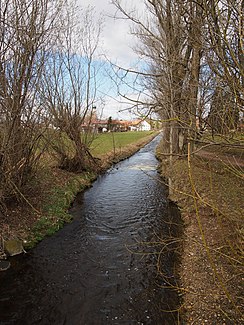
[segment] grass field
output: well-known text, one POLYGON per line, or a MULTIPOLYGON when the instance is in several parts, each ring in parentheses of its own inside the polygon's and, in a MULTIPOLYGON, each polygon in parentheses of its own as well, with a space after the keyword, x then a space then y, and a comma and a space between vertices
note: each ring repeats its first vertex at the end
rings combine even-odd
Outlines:
POLYGON ((140 132, 117 132, 111 133, 99 134, 92 143, 91 148, 91 153, 95 156, 100 156, 107 153, 112 151, 115 149, 117 150, 122 148, 143 138, 153 133, 151 132, 153 131, 144 131, 140 132))

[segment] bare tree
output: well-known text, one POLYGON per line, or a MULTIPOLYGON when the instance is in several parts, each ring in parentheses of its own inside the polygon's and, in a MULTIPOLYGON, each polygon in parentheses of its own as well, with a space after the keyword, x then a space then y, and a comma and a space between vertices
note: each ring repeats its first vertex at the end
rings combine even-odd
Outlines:
POLYGON ((0 110, 1 116, 0 143, 0 200, 14 196, 21 197, 21 192, 27 181, 34 172, 39 155, 37 152, 42 131, 38 124, 40 124, 42 115, 42 108, 38 92, 38 86, 43 70, 47 51, 52 43, 53 37, 55 33, 55 22, 58 18, 58 14, 60 6, 58 1, 44 0, 40 1, 34 0, 7 0, 0 3, 0 110))
POLYGON ((98 74, 100 66, 96 61, 101 29, 101 21, 94 23, 94 8, 89 7, 81 12, 75 2, 64 7, 61 22, 61 26, 59 40, 57 47, 50 53, 48 64, 46 66, 46 72, 43 79, 43 97, 53 125, 56 129, 55 133, 59 136, 53 143, 53 147, 59 155, 60 167, 66 169, 78 172, 89 169, 94 166, 95 161, 89 151, 89 141, 92 139, 88 135, 89 128, 94 112, 96 104, 100 99, 97 93, 98 83, 98 74))

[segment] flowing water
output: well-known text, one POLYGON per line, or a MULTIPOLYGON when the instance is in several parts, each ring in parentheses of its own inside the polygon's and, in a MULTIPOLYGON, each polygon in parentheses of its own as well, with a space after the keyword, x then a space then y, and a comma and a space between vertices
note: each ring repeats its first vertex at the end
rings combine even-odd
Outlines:
POLYGON ((176 207, 167 201, 166 189, 157 171, 157 161, 154 155, 154 150, 160 139, 158 137, 130 158, 116 165, 105 174, 99 177, 90 189, 78 196, 71 210, 75 220, 53 236, 42 241, 37 247, 27 254, 11 259, 12 266, 8 271, 0 273, 0 324, 51 324, 86 325, 135 324, 170 325, 177 324, 177 313, 171 311, 177 309, 179 302, 177 291, 170 286, 176 284, 175 273, 178 257, 175 251, 177 247, 176 243, 181 229, 179 213, 176 207))

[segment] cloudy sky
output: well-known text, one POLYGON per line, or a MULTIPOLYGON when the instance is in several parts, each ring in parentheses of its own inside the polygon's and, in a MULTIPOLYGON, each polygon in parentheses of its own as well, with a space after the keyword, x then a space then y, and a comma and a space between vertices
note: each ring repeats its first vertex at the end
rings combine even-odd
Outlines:
MULTIPOLYGON (((79 5, 83 7, 90 5, 94 7, 98 17, 101 13, 104 18, 104 25, 101 39, 102 41, 102 49, 108 58, 113 62, 123 67, 127 68, 132 67, 133 63, 138 59, 132 48, 135 44, 136 40, 130 33, 130 23, 126 20, 122 20, 114 19, 116 8, 111 4, 111 0, 77 0, 79 5)), ((129 106, 121 102, 121 99, 117 96, 115 88, 113 89, 105 98, 105 105, 103 111, 104 117, 112 116, 113 118, 128 119, 135 117, 125 109, 129 106)), ((136 4, 142 3, 142 0, 131 0, 126 2, 125 0, 126 6, 131 8, 136 6, 136 4)), ((135 98, 136 94, 131 94, 135 98)))

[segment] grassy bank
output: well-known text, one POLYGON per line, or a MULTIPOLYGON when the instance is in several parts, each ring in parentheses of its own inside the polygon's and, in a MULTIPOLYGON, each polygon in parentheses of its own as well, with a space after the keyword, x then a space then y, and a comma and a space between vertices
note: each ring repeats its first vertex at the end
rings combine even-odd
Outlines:
POLYGON ((243 216, 244 212, 243 197, 243 161, 235 159, 229 160, 228 155, 222 148, 218 154, 215 148, 215 156, 208 154, 201 155, 201 152, 190 160, 184 159, 177 159, 170 168, 166 161, 162 166, 162 174, 167 176, 170 180, 170 198, 178 203, 181 210, 183 219, 185 223, 184 250, 182 258, 181 275, 181 290, 184 297, 184 302, 181 311, 184 316, 186 324, 239 324, 243 323, 242 314, 242 288, 243 266, 243 216))
MULTIPOLYGON (((11 205, 11 208, 4 218, 1 218, 0 231, 0 237, 5 240, 12 238, 17 238, 23 241, 25 248, 30 248, 45 237, 51 235, 61 228, 67 222, 71 221, 72 218, 68 212, 68 210, 76 195, 91 185, 98 175, 93 172, 89 172, 78 174, 71 173, 57 168, 47 163, 43 163, 35 179, 33 179, 29 185, 30 189, 30 194, 20 203, 11 205)), ((103 171, 115 162, 130 156, 134 153, 141 147, 150 141, 156 134, 152 132, 127 132, 125 133, 109 133, 99 135, 92 144, 92 154, 99 159, 103 171)))

